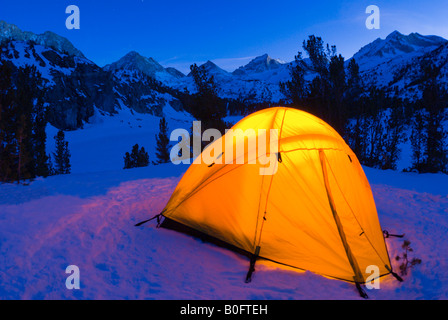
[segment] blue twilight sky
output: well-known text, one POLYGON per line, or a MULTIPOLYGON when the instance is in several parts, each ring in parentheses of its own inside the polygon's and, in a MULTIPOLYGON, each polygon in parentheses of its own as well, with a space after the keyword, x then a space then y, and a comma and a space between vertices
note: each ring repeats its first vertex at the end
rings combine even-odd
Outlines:
POLYGON ((0 0, 0 19, 16 25, 23 30, 38 33, 50 30, 67 38, 90 59, 101 66, 117 60, 130 51, 134 50, 145 56, 152 57, 165 66, 172 66, 188 73, 190 64, 210 60, 229 71, 247 63, 251 58, 267 53, 272 57, 290 62, 301 48, 302 41, 312 34, 322 37, 325 42, 336 45, 339 52, 347 59, 363 46, 379 37, 384 38, 392 31, 397 30, 404 34, 416 32, 426 35, 438 35, 448 39, 448 0, 418 1, 414 0, 382 1, 347 0, 343 1, 316 0, 312 1, 288 0, 269 1, 259 0, 166 0, 162 1, 148 0, 56 0, 50 1, 0 0), (80 10, 80 30, 68 30, 65 26, 66 15, 65 10, 68 5, 77 5, 80 10), (380 8, 380 30, 368 30, 365 26, 365 20, 370 15, 365 13, 367 6, 373 4, 380 8))

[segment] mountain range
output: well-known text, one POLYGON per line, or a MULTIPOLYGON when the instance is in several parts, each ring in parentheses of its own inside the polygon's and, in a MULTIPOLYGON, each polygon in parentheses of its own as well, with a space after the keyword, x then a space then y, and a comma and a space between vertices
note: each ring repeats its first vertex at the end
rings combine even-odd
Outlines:
MULTIPOLYGON (((102 114, 114 115, 120 109, 127 108, 136 113, 147 113, 160 116, 165 106, 169 105, 179 112, 183 107, 180 97, 183 91, 195 92, 195 87, 191 74, 186 75, 172 67, 164 67, 151 57, 145 57, 134 51, 130 52, 116 62, 100 67, 90 60, 67 39, 52 32, 40 34, 20 30, 17 26, 0 21, 0 62, 10 61, 16 68, 26 65, 34 65, 45 80, 47 89, 46 101, 50 110, 50 123, 58 128, 75 129, 82 127, 97 110, 102 114)), ((437 64, 440 69, 439 79, 443 84, 448 85, 448 40, 437 36, 424 36, 417 33, 405 35, 395 30, 384 39, 379 38, 363 47, 347 61, 354 58, 360 67, 360 72, 366 88, 372 84, 411 99, 418 98, 421 93, 419 86, 422 80, 421 61, 429 59, 437 64)), ((279 83, 290 79, 289 71, 296 61, 286 62, 271 58, 267 53, 256 58, 232 72, 225 71, 210 60, 201 65, 216 79, 219 95, 223 98, 235 100, 248 104, 257 103, 281 103, 285 98, 279 88, 279 83)), ((310 80, 316 75, 310 66, 305 75, 306 79, 310 80)))
POLYGON ((424 60, 430 60, 440 67, 439 80, 447 86, 448 80, 448 41, 442 37, 434 36, 424 36, 417 33, 412 33, 406 36, 395 30, 384 39, 378 39, 360 49, 353 57, 359 65, 361 77, 367 85, 372 84, 382 87, 389 88, 396 88, 399 94, 410 99, 419 97, 421 93, 419 87, 422 77, 422 72, 420 69, 420 62, 424 60))

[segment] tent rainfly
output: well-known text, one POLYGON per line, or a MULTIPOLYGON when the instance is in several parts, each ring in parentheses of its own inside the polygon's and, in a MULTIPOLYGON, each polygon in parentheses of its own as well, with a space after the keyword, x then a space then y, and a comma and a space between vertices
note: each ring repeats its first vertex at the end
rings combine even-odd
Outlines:
POLYGON ((369 183, 356 156, 338 133, 324 121, 308 113, 293 108, 275 107, 256 112, 244 118, 232 127, 233 136, 228 140, 230 132, 212 142, 202 153, 215 158, 212 163, 205 163, 200 156, 190 166, 181 179, 163 211, 157 216, 158 220, 164 216, 163 226, 178 225, 245 253, 250 257, 249 271, 246 278, 249 283, 257 259, 266 259, 279 264, 354 283, 362 297, 368 297, 361 287, 370 275, 365 269, 369 266, 378 266, 380 276, 391 274, 401 281, 400 277, 393 271, 369 183), (271 174, 263 172, 269 165, 259 159, 274 154, 270 146, 261 147, 262 137, 271 142, 270 129, 278 129, 275 167, 271 174), (238 141, 244 142, 247 147, 244 153, 235 152, 238 141), (249 143, 253 138, 259 142, 255 144, 249 143), (246 134, 237 135, 238 129, 246 134))

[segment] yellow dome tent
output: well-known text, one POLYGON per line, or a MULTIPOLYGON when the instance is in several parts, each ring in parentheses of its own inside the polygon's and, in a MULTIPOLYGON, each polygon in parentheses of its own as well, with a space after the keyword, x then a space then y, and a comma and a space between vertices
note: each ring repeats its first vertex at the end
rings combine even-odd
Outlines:
MULTIPOLYGON (((254 268, 255 259, 262 258, 284 265, 355 283, 362 294, 359 284, 365 283, 370 274, 365 272, 367 267, 373 265, 379 268, 380 276, 393 273, 370 186, 357 157, 337 132, 322 120, 308 113, 291 108, 275 107, 255 112, 240 121, 231 129, 266 133, 266 139, 270 141, 270 129, 278 129, 278 151, 275 155, 276 167, 273 174, 261 174, 265 165, 250 156, 250 147, 244 152, 244 162, 237 158, 239 153, 228 151, 237 148, 226 149, 226 135, 210 144, 203 152, 216 160, 206 164, 199 156, 185 173, 161 214, 164 218, 219 240, 250 254, 252 258, 248 280, 254 268)), ((271 152, 269 146, 263 150, 266 156, 271 152)), ((247 144, 250 139, 250 133, 243 138, 247 144)), ((261 148, 258 142, 255 148, 261 148)))

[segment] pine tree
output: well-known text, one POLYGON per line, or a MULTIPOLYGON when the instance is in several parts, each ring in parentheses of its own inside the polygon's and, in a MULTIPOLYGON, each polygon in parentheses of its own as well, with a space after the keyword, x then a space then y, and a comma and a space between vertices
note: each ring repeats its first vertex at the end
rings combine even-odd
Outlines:
POLYGON ((64 164, 64 174, 70 174, 71 170, 71 165, 70 160, 71 154, 68 146, 68 142, 66 141, 65 140, 64 147, 64 152, 63 156, 64 164))
POLYGON ((424 109, 420 109, 415 111, 414 115, 412 118, 411 125, 412 129, 410 138, 412 151, 412 165, 410 169, 414 169, 419 172, 424 171, 424 167, 426 162, 425 157, 425 148, 427 144, 427 140, 426 121, 427 117, 424 109))
POLYGON ((130 155, 131 163, 131 167, 138 167, 139 161, 139 146, 140 145, 136 144, 132 147, 132 150, 130 155))
POLYGON ((347 89, 346 82, 346 76, 344 64, 345 60, 343 56, 339 54, 331 56, 328 68, 330 88, 330 95, 331 99, 329 105, 329 115, 330 121, 335 129, 344 137, 344 133, 347 120, 347 114, 345 98, 346 98, 345 94, 347 89))
POLYGON ((132 164, 130 156, 130 153, 128 152, 126 152, 124 158, 124 169, 127 169, 132 168, 132 164))
POLYGON ((149 156, 147 152, 145 151, 144 147, 140 148, 138 144, 135 144, 132 148, 132 153, 126 152, 124 158, 124 169, 125 169, 148 166, 149 164, 149 156))
POLYGON ((47 172, 48 176, 50 176, 55 175, 55 171, 51 155, 48 155, 47 158, 47 172))
POLYGON ((0 64, 0 181, 7 182, 16 180, 16 172, 15 168, 17 149, 15 139, 15 133, 16 129, 15 125, 17 116, 16 107, 13 102, 15 98, 15 92, 12 80, 12 73, 13 71, 11 63, 4 61, 0 64))
POLYGON ((433 173, 442 172, 448 172, 448 151, 445 141, 447 137, 447 133, 444 129, 443 123, 445 120, 445 108, 448 104, 448 95, 437 80, 440 73, 440 66, 436 66, 432 61, 423 60, 420 65, 423 75, 423 79, 422 98, 417 103, 417 110, 414 115, 413 120, 413 125, 411 137, 411 141, 413 152, 413 163, 411 169, 415 169, 421 172, 429 172, 433 173))
POLYGON ((49 166, 49 156, 46 152, 46 141, 47 137, 46 134, 47 118, 47 114, 42 99, 41 95, 36 101, 34 108, 33 123, 33 132, 32 136, 33 146, 33 154, 35 169, 35 175, 45 177, 51 174, 51 170, 49 166))
POLYGON ((397 105, 392 108, 385 111, 383 115, 384 130, 383 147, 383 151, 381 159, 381 169, 389 169, 396 170, 401 151, 399 145, 406 140, 404 133, 404 114, 402 106, 397 105))
POLYGON ((25 114, 23 114, 19 117, 19 121, 17 123, 17 130, 16 134, 18 154, 17 152, 18 157, 16 171, 17 169, 17 181, 30 178, 32 174, 29 170, 31 160, 31 156, 29 153, 29 147, 28 143, 30 136, 30 132, 28 126, 27 127, 28 122, 25 114))
POLYGON ((350 118, 346 127, 346 133, 345 137, 348 143, 357 156, 361 163, 368 166, 384 169, 396 169, 397 164, 401 150, 399 146, 405 140, 404 129, 405 122, 404 107, 402 100, 395 97, 389 97, 383 90, 372 86, 367 94, 349 97, 348 102, 350 118))
POLYGON ((54 170, 55 174, 66 174, 70 173, 71 169, 70 160, 70 153, 68 143, 65 139, 65 135, 63 130, 59 130, 56 136, 54 137, 56 142, 56 151, 52 154, 55 162, 55 166, 54 170))
POLYGON ((201 133, 207 129, 214 128, 218 130, 224 135, 227 125, 223 119, 227 114, 226 106, 222 99, 219 98, 216 84, 213 75, 210 76, 205 68, 201 66, 199 67, 195 64, 190 66, 191 73, 197 92, 191 96, 191 101, 190 112, 197 120, 201 121, 201 133))
POLYGON ((144 167, 149 165, 149 156, 147 152, 145 150, 142 146, 138 153, 138 156, 137 167, 144 167))
POLYGON ((46 116, 43 104, 43 81, 40 74, 34 66, 19 67, 14 73, 14 67, 5 61, 1 64, 0 95, 0 103, 1 107, 0 114, 0 181, 18 181, 26 179, 31 179, 38 175, 44 176, 48 175, 47 156, 45 152, 46 136, 45 130, 46 126, 46 116))
POLYGON ((421 103, 427 111, 427 118, 426 122, 427 126, 427 137, 425 154, 426 162, 424 171, 436 173, 437 172, 448 172, 448 152, 445 143, 445 141, 447 134, 444 128, 443 123, 445 119, 445 113, 444 109, 448 104, 448 95, 444 89, 443 90, 437 78, 440 72, 440 67, 436 65, 432 62, 422 63, 422 68, 426 79, 423 90, 421 103))
POLYGON ((299 51, 295 58, 295 63, 289 66, 289 72, 291 80, 284 82, 279 83, 280 91, 291 101, 293 106, 302 109, 308 94, 308 90, 304 76, 305 76, 305 64, 302 58, 302 53, 299 51))
POLYGON ((64 172, 64 163, 65 165, 64 159, 65 139, 65 135, 63 131, 59 130, 56 136, 54 137, 56 146, 56 150, 53 154, 53 156, 55 163, 55 174, 63 174, 64 172))
POLYGON ((16 85, 17 89, 17 93, 15 98, 15 102, 17 106, 16 131, 17 154, 18 158, 16 170, 17 170, 17 180, 33 178, 35 175, 33 156, 33 142, 32 138, 33 132, 33 119, 34 97, 35 84, 33 80, 36 71, 35 67, 26 66, 18 70, 16 85))
POLYGON ((156 136, 156 151, 157 163, 166 163, 170 161, 170 154, 169 147, 170 141, 168 135, 168 125, 166 120, 163 116, 159 122, 159 132, 156 136))
POLYGON ((308 103, 312 113, 328 122, 332 127, 342 135, 344 135, 347 119, 348 119, 345 105, 346 75, 344 65, 344 57, 337 53, 336 46, 324 45, 322 38, 311 35, 307 40, 303 42, 303 48, 308 55, 312 63, 312 67, 317 75, 312 81, 309 87, 308 103))
POLYGON ((347 69, 347 87, 350 92, 350 95, 357 97, 362 93, 362 80, 360 76, 359 70, 359 66, 354 58, 350 58, 347 69))
POLYGON ((330 47, 327 43, 325 50, 324 42, 321 37, 317 37, 314 35, 310 35, 306 41, 303 41, 303 48, 307 53, 312 63, 315 72, 322 78, 326 80, 328 76, 328 66, 330 57, 336 54, 336 47, 334 46, 330 47))

